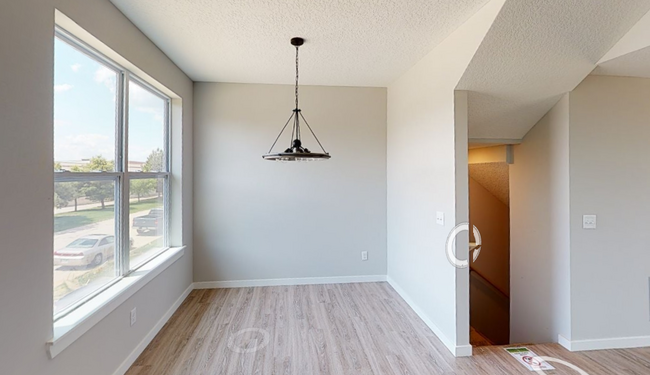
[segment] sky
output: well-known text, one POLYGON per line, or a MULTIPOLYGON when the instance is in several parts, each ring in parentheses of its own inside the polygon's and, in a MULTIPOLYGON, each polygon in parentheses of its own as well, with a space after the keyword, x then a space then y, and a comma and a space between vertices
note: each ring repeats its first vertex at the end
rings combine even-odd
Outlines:
MULTIPOLYGON (((116 100, 117 72, 84 54, 60 39, 55 38, 54 101, 54 161, 76 161, 101 155, 110 161, 115 159, 116 100)), ((145 161, 152 150, 159 148, 163 150, 165 101, 134 82, 130 82, 129 91, 129 161, 145 161)))

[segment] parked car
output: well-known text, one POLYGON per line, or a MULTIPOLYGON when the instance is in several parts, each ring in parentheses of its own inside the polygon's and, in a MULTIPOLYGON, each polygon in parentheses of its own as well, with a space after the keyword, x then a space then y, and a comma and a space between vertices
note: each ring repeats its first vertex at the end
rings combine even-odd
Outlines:
POLYGON ((114 242, 115 240, 113 235, 105 235, 98 234, 80 237, 69 244, 65 247, 54 252, 54 266, 73 266, 71 267, 99 266, 109 258, 113 257, 114 253, 114 242))
POLYGON ((136 230, 138 234, 143 234, 149 231, 154 231, 157 233, 161 233, 163 228, 164 216, 164 212, 162 208, 155 208, 150 210, 150 211, 147 215, 134 218, 132 227, 136 230))
MULTIPOLYGON (((100 265, 108 259, 114 256, 114 235, 95 234, 78 238, 64 248, 54 252, 54 266, 69 266, 73 267, 96 266, 100 265)), ((130 237, 130 248, 134 247, 134 239, 130 237)))

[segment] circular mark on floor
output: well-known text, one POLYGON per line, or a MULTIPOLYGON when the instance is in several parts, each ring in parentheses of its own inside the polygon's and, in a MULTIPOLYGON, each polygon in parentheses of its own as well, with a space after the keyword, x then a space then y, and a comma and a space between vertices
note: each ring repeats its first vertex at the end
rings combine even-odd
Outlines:
POLYGON ((269 343, 270 339, 270 335, 268 331, 258 328, 247 328, 238 331, 231 335, 228 340, 228 348, 235 353, 252 353, 260 350, 266 347, 269 343))

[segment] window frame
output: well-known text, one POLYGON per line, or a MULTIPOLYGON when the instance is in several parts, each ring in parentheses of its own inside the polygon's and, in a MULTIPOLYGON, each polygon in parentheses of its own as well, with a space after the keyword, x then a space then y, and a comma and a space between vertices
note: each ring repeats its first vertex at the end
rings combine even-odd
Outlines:
POLYGON ((114 181, 114 254, 115 264, 114 269, 115 277, 109 282, 73 304, 53 315, 54 322, 63 318, 109 288, 138 270, 166 251, 170 249, 171 187, 171 141, 172 99, 135 74, 106 56, 61 27, 56 24, 54 36, 88 57, 115 71, 117 76, 116 91, 116 108, 114 172, 86 172, 54 171, 54 184, 61 182, 104 181, 114 181), (132 81, 148 92, 164 100, 163 151, 163 171, 153 172, 130 172, 128 152, 129 116, 129 86, 132 81), (134 267, 130 266, 130 182, 139 179, 163 179, 163 247, 148 256, 134 267))

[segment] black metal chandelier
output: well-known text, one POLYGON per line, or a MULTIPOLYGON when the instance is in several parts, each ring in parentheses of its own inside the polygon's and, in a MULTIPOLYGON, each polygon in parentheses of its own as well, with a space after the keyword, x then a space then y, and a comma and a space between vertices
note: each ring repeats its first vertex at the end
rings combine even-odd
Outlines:
POLYGON ((269 150, 268 153, 262 156, 264 160, 283 161, 305 161, 326 160, 332 157, 325 150, 312 129, 302 114, 299 105, 299 47, 305 43, 303 38, 296 37, 291 39, 291 44, 295 46, 296 52, 295 101, 295 108, 279 134, 269 150), (314 153, 302 146, 300 120, 302 119, 316 140, 323 153, 314 153), (288 125, 293 119, 293 123, 290 147, 283 152, 277 153, 273 153, 273 149, 288 125))

